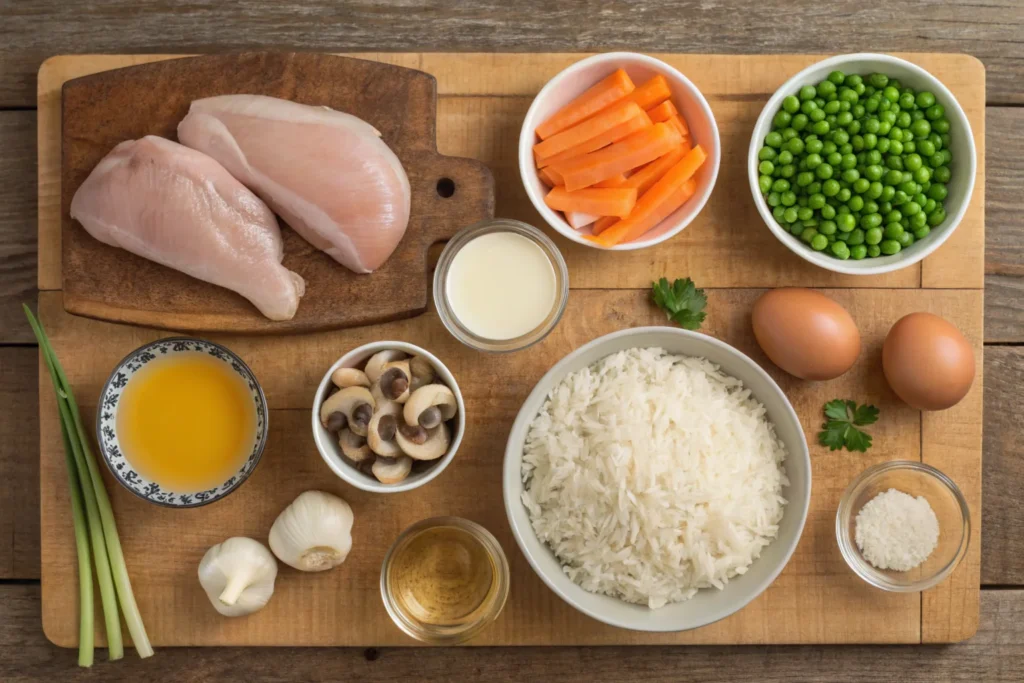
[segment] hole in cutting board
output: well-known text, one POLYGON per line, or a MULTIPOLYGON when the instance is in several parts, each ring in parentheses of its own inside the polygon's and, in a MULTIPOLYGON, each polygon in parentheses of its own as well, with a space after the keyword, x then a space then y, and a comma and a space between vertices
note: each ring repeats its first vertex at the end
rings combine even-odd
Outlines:
POLYGON ((444 198, 449 198, 453 196, 456 188, 453 180, 449 178, 445 177, 438 180, 436 187, 438 195, 444 198))

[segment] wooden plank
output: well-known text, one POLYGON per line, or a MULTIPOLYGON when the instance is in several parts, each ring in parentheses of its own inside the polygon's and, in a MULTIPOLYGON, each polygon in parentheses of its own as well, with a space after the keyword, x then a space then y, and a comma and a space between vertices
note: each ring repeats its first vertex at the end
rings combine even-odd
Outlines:
POLYGON ((35 347, 1 347, 0 352, 0 419, 0 511, 0 579, 34 579, 39 577, 39 459, 37 352, 35 347))
POLYGON ((985 333, 987 342, 1024 342, 1024 214, 1021 210, 1020 193, 1024 183, 1024 138, 1018 133, 1024 126, 1024 108, 990 108, 986 112, 989 144, 987 158, 988 166, 987 201, 986 280, 985 333))
POLYGON ((214 651, 195 648, 162 648, 153 659, 140 660, 129 650, 122 661, 107 663, 103 650, 96 651, 96 662, 90 671, 76 668, 74 651, 61 650, 46 641, 39 626, 40 590, 38 585, 0 585, 0 679, 10 683, 60 680, 72 683, 79 681, 127 682, 153 678, 154 666, 169 680, 220 681, 321 680, 332 678, 373 682, 486 680, 496 683, 530 680, 599 683, 616 683, 627 678, 662 683, 689 681, 728 683, 735 681, 770 683, 895 680, 907 683, 963 682, 1018 683, 1024 660, 1024 590, 988 590, 981 593, 981 618, 978 634, 967 642, 949 646, 786 647, 772 646, 704 647, 616 647, 411 649, 305 648, 221 648, 214 651))
MULTIPOLYGON (((791 253, 765 229, 751 201, 747 201, 746 154, 750 131, 766 97, 792 74, 816 60, 813 56, 788 55, 771 58, 733 56, 659 55, 691 76, 708 96, 719 125, 724 153, 717 189, 697 220, 681 235, 658 248, 628 252, 603 252, 557 238, 570 267, 574 288, 639 288, 666 274, 687 274, 706 287, 772 287, 781 285, 912 288, 921 285, 922 265, 918 264, 888 275, 864 277, 842 275, 817 268, 791 253)), ((516 162, 517 129, 534 93, 554 74, 577 59, 579 55, 510 55, 404 54, 388 58, 435 74, 441 98, 438 107, 438 148, 445 154, 478 158, 493 170, 497 191, 497 215, 520 218, 536 225, 544 225, 522 190, 516 162)), ((60 289, 60 224, 58 163, 52 156, 60 149, 51 137, 59 134, 58 100, 60 84, 68 78, 137 62, 139 57, 93 56, 52 58, 40 71, 40 289, 60 289)), ((983 281, 983 192, 978 192, 954 237, 957 249, 943 249, 928 259, 928 267, 942 278, 928 277, 927 286, 981 288, 983 281)), ((963 55, 912 55, 914 60, 939 74, 963 104, 983 149, 984 74, 978 61, 963 55)), ((984 184, 983 173, 979 173, 979 188, 984 184)))
POLYGON ((1024 460, 1021 456, 1021 412, 1024 408, 1021 388, 1024 384, 1024 347, 989 347, 985 349, 986 369, 984 431, 985 444, 984 471, 983 530, 981 580, 983 584, 1024 585, 1024 507, 1021 503, 1021 491, 1024 486, 1024 460))
MULTIPOLYGON (((848 375, 829 383, 806 383, 782 374, 764 358, 750 332, 748 311, 759 290, 713 290, 704 331, 731 343, 767 367, 793 402, 812 443, 824 401, 847 395, 879 405, 885 417, 875 431, 876 445, 868 455, 834 452, 812 445, 815 486, 805 535, 787 569, 769 590, 740 613, 709 627, 682 634, 640 634, 609 629, 574 612, 543 586, 515 547, 502 509, 486 502, 500 498, 500 461, 506 433, 526 393, 555 360, 588 340, 617 329, 664 321, 642 291, 576 290, 560 327, 529 354, 483 357, 460 346, 446 332, 434 314, 392 324, 306 336, 301 355, 286 338, 214 337, 240 354, 260 378, 272 410, 272 438, 259 470, 236 494, 212 507, 186 511, 157 509, 110 484, 117 514, 132 521, 121 528, 126 554, 138 580, 138 596, 156 644, 407 644, 387 619, 376 595, 343 590, 340 585, 373 585, 389 539, 410 522, 441 511, 473 518, 493 530, 509 554, 516 589, 502 617, 475 644, 520 644, 888 642, 919 642, 921 635, 921 596, 875 592, 851 574, 840 556, 834 538, 834 511, 849 480, 869 465, 883 460, 920 458, 919 414, 897 400, 878 372, 879 347, 891 323, 911 310, 933 310, 959 321, 980 352, 981 323, 963 312, 980 309, 980 292, 967 290, 904 291, 897 298, 885 290, 828 290, 858 321, 865 347, 863 358, 848 375), (414 340, 438 354, 454 373, 472 410, 462 452, 437 483, 444 492, 427 487, 388 501, 343 486, 326 470, 312 447, 308 426, 311 392, 323 369, 348 348, 381 338, 414 340), (203 549, 231 534, 263 536, 279 509, 301 490, 317 486, 342 493, 356 509, 357 549, 342 571, 343 580, 282 574, 273 603, 257 615, 228 623, 216 618, 193 580, 193 568, 203 549), (290 615, 315 613, 310 600, 333 605, 351 616, 340 624, 325 617, 298 623, 290 615), (148 552, 153 535, 167 539, 160 564, 132 561, 148 552), (359 519, 374 519, 374 535, 360 531, 359 519), (496 377, 504 382, 499 396, 493 390, 496 377)), ((44 622, 48 637, 64 645, 73 642, 76 632, 72 613, 74 559, 50 396, 42 395, 42 487, 53 493, 43 500, 44 622)), ((127 352, 161 333, 87 320, 64 313, 58 292, 43 292, 40 299, 41 314, 90 421, 105 373, 127 352)), ((956 591, 970 591, 966 587, 977 564, 978 543, 956 579, 956 591)), ((981 454, 959 440, 955 443, 968 475, 981 454)), ((981 512, 968 481, 966 487, 976 517, 981 512)), ((980 380, 971 396, 980 398, 980 380)))
POLYGON ((0 190, 0 342, 27 342, 33 339, 21 309, 22 303, 34 304, 36 287, 35 183, 34 178, 35 152, 35 113, 30 111, 0 112, 0 190))
POLYGON ((956 406, 941 412, 921 412, 921 460, 945 473, 957 484, 969 505, 971 521, 969 546, 966 555, 952 575, 940 585, 922 593, 922 642, 931 643, 960 641, 973 636, 978 627, 978 608, 981 560, 982 452, 984 363, 982 342, 984 334, 981 292, 972 292, 972 297, 937 301, 930 311, 954 323, 974 347, 976 375, 970 391, 956 406))
POLYGON ((5 13, 0 32, 0 106, 32 106, 34 75, 40 63, 58 49, 86 52, 202 52, 287 47, 308 50, 392 50, 397 46, 413 51, 588 51, 618 49, 657 52, 684 49, 694 52, 772 53, 886 51, 896 44, 905 50, 974 54, 983 60, 990 74, 990 103, 1024 103, 1019 84, 1024 76, 1024 60, 1018 48, 1024 13, 1016 0, 993 0, 983 3, 936 3, 923 0, 899 0, 882 5, 866 4, 853 9, 842 4, 795 7, 786 0, 763 0, 732 3, 706 3, 697 11, 685 0, 634 2, 610 0, 596 7, 528 0, 511 4, 497 0, 476 0, 456 5, 435 0, 416 3, 355 3, 341 12, 330 0, 252 4, 241 14, 219 0, 194 0, 188 13, 177 11, 174 3, 152 1, 140 4, 126 0, 96 0, 78 9, 57 0, 41 0, 31 3, 14 3, 5 13), (851 21, 857 21, 857 31, 848 30, 851 21))

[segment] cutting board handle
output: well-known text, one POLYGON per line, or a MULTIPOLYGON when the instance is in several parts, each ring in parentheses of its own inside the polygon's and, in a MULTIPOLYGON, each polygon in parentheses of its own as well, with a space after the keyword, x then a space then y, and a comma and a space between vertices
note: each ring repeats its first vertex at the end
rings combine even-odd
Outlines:
POLYGON ((425 155, 421 163, 409 165, 419 168, 421 172, 417 178, 410 178, 412 190, 413 213, 426 217, 420 237, 422 247, 427 250, 431 245, 451 239, 453 235, 469 224, 462 218, 470 213, 457 208, 461 207, 486 207, 486 216, 479 216, 479 220, 494 217, 494 181, 490 170, 481 162, 474 159, 440 156, 432 152, 425 155))

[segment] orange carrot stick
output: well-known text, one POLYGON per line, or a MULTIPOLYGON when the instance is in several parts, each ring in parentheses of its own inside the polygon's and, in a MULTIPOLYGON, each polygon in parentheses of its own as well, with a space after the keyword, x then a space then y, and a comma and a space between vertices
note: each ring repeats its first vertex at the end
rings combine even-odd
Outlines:
POLYGON ((620 243, 637 239, 673 212, 695 192, 695 183, 688 183, 706 159, 705 151, 698 145, 678 162, 646 193, 638 201, 630 215, 604 231, 595 240, 603 246, 610 247, 620 243))
POLYGON ((552 186, 564 185, 564 180, 560 173, 556 171, 551 167, 547 167, 542 170, 546 172, 548 178, 555 182, 553 182, 552 186))
POLYGON ((653 122, 665 122, 672 116, 679 113, 671 100, 665 100, 664 102, 648 110, 647 112, 653 122))
POLYGON ((642 109, 634 102, 622 101, 606 108, 593 116, 534 145, 533 149, 536 156, 542 160, 588 141, 644 113, 642 109))
POLYGON ((621 173, 617 175, 595 184, 594 188, 615 188, 624 186, 628 180, 626 176, 621 173))
POLYGON ((537 135, 544 140, 574 125, 632 93, 635 89, 635 85, 623 69, 618 69, 573 100, 536 128, 537 135))
POLYGON ((549 169, 539 169, 538 174, 541 180, 549 187, 553 187, 558 184, 555 180, 549 169))
POLYGON ((589 188, 568 193, 563 187, 554 187, 545 198, 545 202, 550 208, 565 212, 579 212, 601 216, 615 216, 624 217, 629 215, 637 201, 637 192, 635 188, 589 188))
POLYGON ((571 159, 607 146, 652 125, 651 121, 645 112, 641 112, 640 114, 625 122, 593 138, 552 156, 537 161, 538 167, 545 167, 571 159))
POLYGON ((652 161, 666 153, 682 142, 682 138, 675 129, 663 123, 658 123, 635 133, 602 149, 550 166, 563 178, 566 190, 571 191, 582 189, 652 161))
POLYGON ((689 130, 682 116, 677 114, 670 117, 667 122, 675 128, 684 138, 689 136, 689 130))
POLYGON ((644 110, 650 109, 667 99, 671 96, 671 91, 667 80, 663 75, 659 74, 637 87, 628 94, 627 99, 635 102, 644 110))
POLYGON ((640 196, 644 194, 670 169, 683 158, 686 153, 683 149, 683 145, 679 145, 667 153, 638 170, 627 179, 626 187, 636 187, 640 196))
POLYGON ((620 220, 618 217, 610 216, 600 217, 592 226, 591 228, 593 236, 599 235, 620 220))

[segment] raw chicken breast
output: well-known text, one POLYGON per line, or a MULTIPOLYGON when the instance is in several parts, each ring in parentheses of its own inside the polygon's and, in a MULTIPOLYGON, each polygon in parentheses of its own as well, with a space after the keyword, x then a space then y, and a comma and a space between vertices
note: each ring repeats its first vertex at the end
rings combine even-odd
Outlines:
POLYGON ((410 213, 410 184, 400 161, 381 139, 379 132, 362 119, 324 107, 314 107, 276 98, 252 95, 229 95, 196 100, 177 128, 180 142, 212 156, 252 190, 305 239, 354 272, 367 274, 382 265, 396 248, 405 233, 410 213))
POLYGON ((203 280, 235 291, 253 303, 270 320, 288 320, 294 316, 305 287, 302 277, 282 266, 283 244, 277 219, 267 206, 214 160, 200 152, 159 137, 148 136, 138 140, 122 142, 99 162, 72 198, 70 212, 94 238, 203 280))

